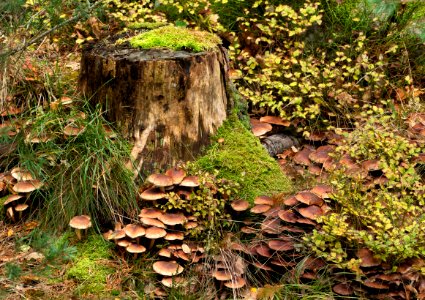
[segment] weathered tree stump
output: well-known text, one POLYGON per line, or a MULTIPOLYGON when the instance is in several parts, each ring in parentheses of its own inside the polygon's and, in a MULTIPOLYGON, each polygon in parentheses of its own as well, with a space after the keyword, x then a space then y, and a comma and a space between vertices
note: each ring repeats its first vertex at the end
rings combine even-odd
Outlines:
POLYGON ((212 51, 197 53, 156 49, 147 50, 94 47, 83 52, 81 64, 80 83, 81 91, 95 103, 100 103, 106 112, 107 118, 118 125, 123 134, 135 141, 132 156, 142 171, 149 172, 180 161, 192 160, 209 141, 209 136, 214 133, 226 118, 233 105, 226 92, 228 63, 225 49, 220 47, 212 51))

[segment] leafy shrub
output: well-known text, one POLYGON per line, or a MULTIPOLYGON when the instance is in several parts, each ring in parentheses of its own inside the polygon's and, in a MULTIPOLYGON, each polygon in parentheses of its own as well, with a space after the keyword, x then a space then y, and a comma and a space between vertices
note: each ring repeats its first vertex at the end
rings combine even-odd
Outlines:
POLYGON ((367 185, 361 177, 347 175, 344 167, 337 171, 332 183, 335 191, 332 198, 336 205, 335 210, 321 219, 322 227, 306 239, 314 252, 330 261, 342 266, 349 266, 355 270, 358 266, 359 260, 352 258, 353 252, 358 248, 365 247, 373 251, 376 256, 382 260, 391 263, 396 263, 406 259, 425 255, 425 238, 422 233, 425 229, 425 215, 423 209, 425 202, 425 186, 423 180, 417 170, 415 158, 425 149, 405 137, 404 131, 394 126, 395 119, 391 116, 384 116, 376 106, 369 111, 375 113, 380 112, 381 116, 363 115, 369 119, 363 124, 359 124, 355 130, 347 135, 345 143, 336 149, 338 154, 349 154, 356 164, 360 164, 367 160, 378 160, 379 169, 383 176, 389 180, 380 184, 379 188, 367 185))
POLYGON ((178 210, 183 211, 188 215, 196 217, 198 222, 201 226, 191 230, 192 235, 198 235, 204 233, 211 235, 220 236, 221 232, 220 228, 228 226, 227 220, 230 218, 225 209, 231 200, 238 196, 238 191, 239 185, 226 179, 219 179, 208 173, 201 171, 194 172, 190 169, 196 169, 193 163, 189 163, 186 167, 190 174, 195 174, 199 179, 200 186, 194 190, 190 196, 186 199, 182 199, 179 195, 174 192, 167 193, 168 202, 161 206, 161 209, 168 210, 178 210), (202 226, 202 231, 200 230, 202 226))

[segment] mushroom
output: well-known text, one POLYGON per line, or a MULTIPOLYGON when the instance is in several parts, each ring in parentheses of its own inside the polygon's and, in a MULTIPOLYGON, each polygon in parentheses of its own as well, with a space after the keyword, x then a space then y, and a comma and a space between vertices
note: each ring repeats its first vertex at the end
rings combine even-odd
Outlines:
POLYGON ((148 189, 147 189, 140 194, 141 199, 147 201, 153 201, 154 205, 156 202, 156 200, 158 200, 162 199, 166 197, 166 193, 157 188, 153 187, 148 189))
POLYGON ((157 187, 163 192, 165 191, 165 187, 171 186, 173 185, 173 181, 172 177, 162 174, 151 174, 147 179, 147 181, 153 184, 157 187))
POLYGON ((197 187, 200 185, 199 181, 199 177, 197 176, 188 176, 184 178, 180 184, 180 186, 184 187, 188 187, 192 188, 197 187))
POLYGON ((69 223, 69 224, 72 228, 76 229, 76 232, 78 240, 81 240, 82 238, 81 230, 85 230, 92 226, 91 219, 89 216, 85 215, 79 215, 81 216, 76 216, 71 219, 69 223))
POLYGON ((142 253, 146 251, 146 248, 144 246, 137 244, 132 243, 126 248, 127 252, 132 253, 134 254, 134 258, 137 258, 137 254, 140 253, 142 253))
POLYGON ((165 286, 170 288, 174 286, 181 286, 185 284, 186 284, 186 280, 184 278, 180 277, 179 277, 173 276, 175 277, 164 277, 161 281, 161 283, 165 286))
POLYGON ((162 228, 156 227, 150 227, 146 229, 145 236, 148 239, 150 239, 149 247, 147 248, 151 249, 153 246, 155 242, 155 240, 163 237, 167 234, 166 230, 162 228))
POLYGON ((20 204, 16 205, 14 209, 18 212, 19 219, 23 218, 22 217, 23 210, 24 211, 29 208, 28 204, 23 203, 25 204, 20 204))
POLYGON ((237 212, 246 211, 250 206, 249 202, 245 200, 239 199, 241 200, 236 200, 231 202, 230 204, 233 210, 237 212))
POLYGON ((22 169, 18 167, 16 167, 11 170, 11 175, 16 179, 19 181, 23 181, 32 180, 34 179, 29 171, 22 169))
POLYGON ((164 174, 172 178, 172 181, 174 185, 176 185, 180 184, 185 177, 186 176, 186 172, 184 170, 177 168, 171 168, 173 169, 168 169, 164 174))
POLYGON ((13 188, 13 191, 17 193, 29 193, 35 190, 40 189, 43 185, 44 184, 40 181, 36 179, 33 180, 21 181, 15 184, 13 188))
POLYGON ((136 239, 136 242, 139 243, 139 238, 144 235, 145 235, 145 228, 141 226, 134 224, 129 224, 124 227, 125 234, 132 239, 136 239))
POLYGON ((238 289, 244 287, 246 285, 246 281, 242 277, 236 276, 235 277, 231 279, 233 280, 224 283, 225 286, 232 289, 238 289))
POLYGON ((164 276, 172 276, 177 275, 183 272, 184 268, 181 266, 175 261, 158 261, 153 264, 153 270, 157 273, 164 276))
POLYGON ((156 219, 160 217, 163 213, 164 212, 160 210, 155 208, 143 208, 140 213, 139 216, 140 218, 144 218, 143 217, 156 219))
POLYGON ((165 213, 159 217, 160 221, 161 221, 166 225, 170 226, 181 225, 187 222, 187 219, 183 214, 179 213, 165 213))

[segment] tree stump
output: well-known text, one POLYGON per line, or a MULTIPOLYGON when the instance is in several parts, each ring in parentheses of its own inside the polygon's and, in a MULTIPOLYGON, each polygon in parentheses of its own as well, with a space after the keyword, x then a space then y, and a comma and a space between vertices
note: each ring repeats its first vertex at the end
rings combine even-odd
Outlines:
POLYGON ((132 153, 133 161, 137 163, 138 169, 147 172, 160 169, 180 161, 192 160, 209 141, 210 137, 226 118, 233 105, 226 92, 228 81, 228 63, 226 50, 220 47, 212 51, 197 53, 159 49, 144 50, 134 49, 119 49, 112 47, 96 47, 83 51, 79 83, 82 91, 92 103, 101 104, 109 120, 115 123, 125 136, 133 140, 134 146, 132 153))

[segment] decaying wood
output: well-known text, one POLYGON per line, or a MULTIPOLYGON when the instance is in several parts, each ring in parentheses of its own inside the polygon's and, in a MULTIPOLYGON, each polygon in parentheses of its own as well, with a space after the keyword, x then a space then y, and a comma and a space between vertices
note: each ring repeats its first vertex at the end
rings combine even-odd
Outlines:
POLYGON ((295 137, 283 134, 275 134, 264 138, 261 142, 262 144, 266 149, 269 153, 270 156, 274 157, 288 149, 294 146, 297 147, 299 146, 299 142, 295 137))
POLYGON ((81 64, 80 87, 83 93, 90 98, 93 103, 100 103, 106 112, 108 119, 116 123, 123 133, 135 143, 132 153, 133 160, 147 173, 174 163, 193 159, 209 141, 209 136, 214 133, 226 118, 233 105, 226 93, 228 61, 223 49, 199 53, 191 53, 184 51, 120 49, 105 47, 97 47, 84 51, 81 64))

